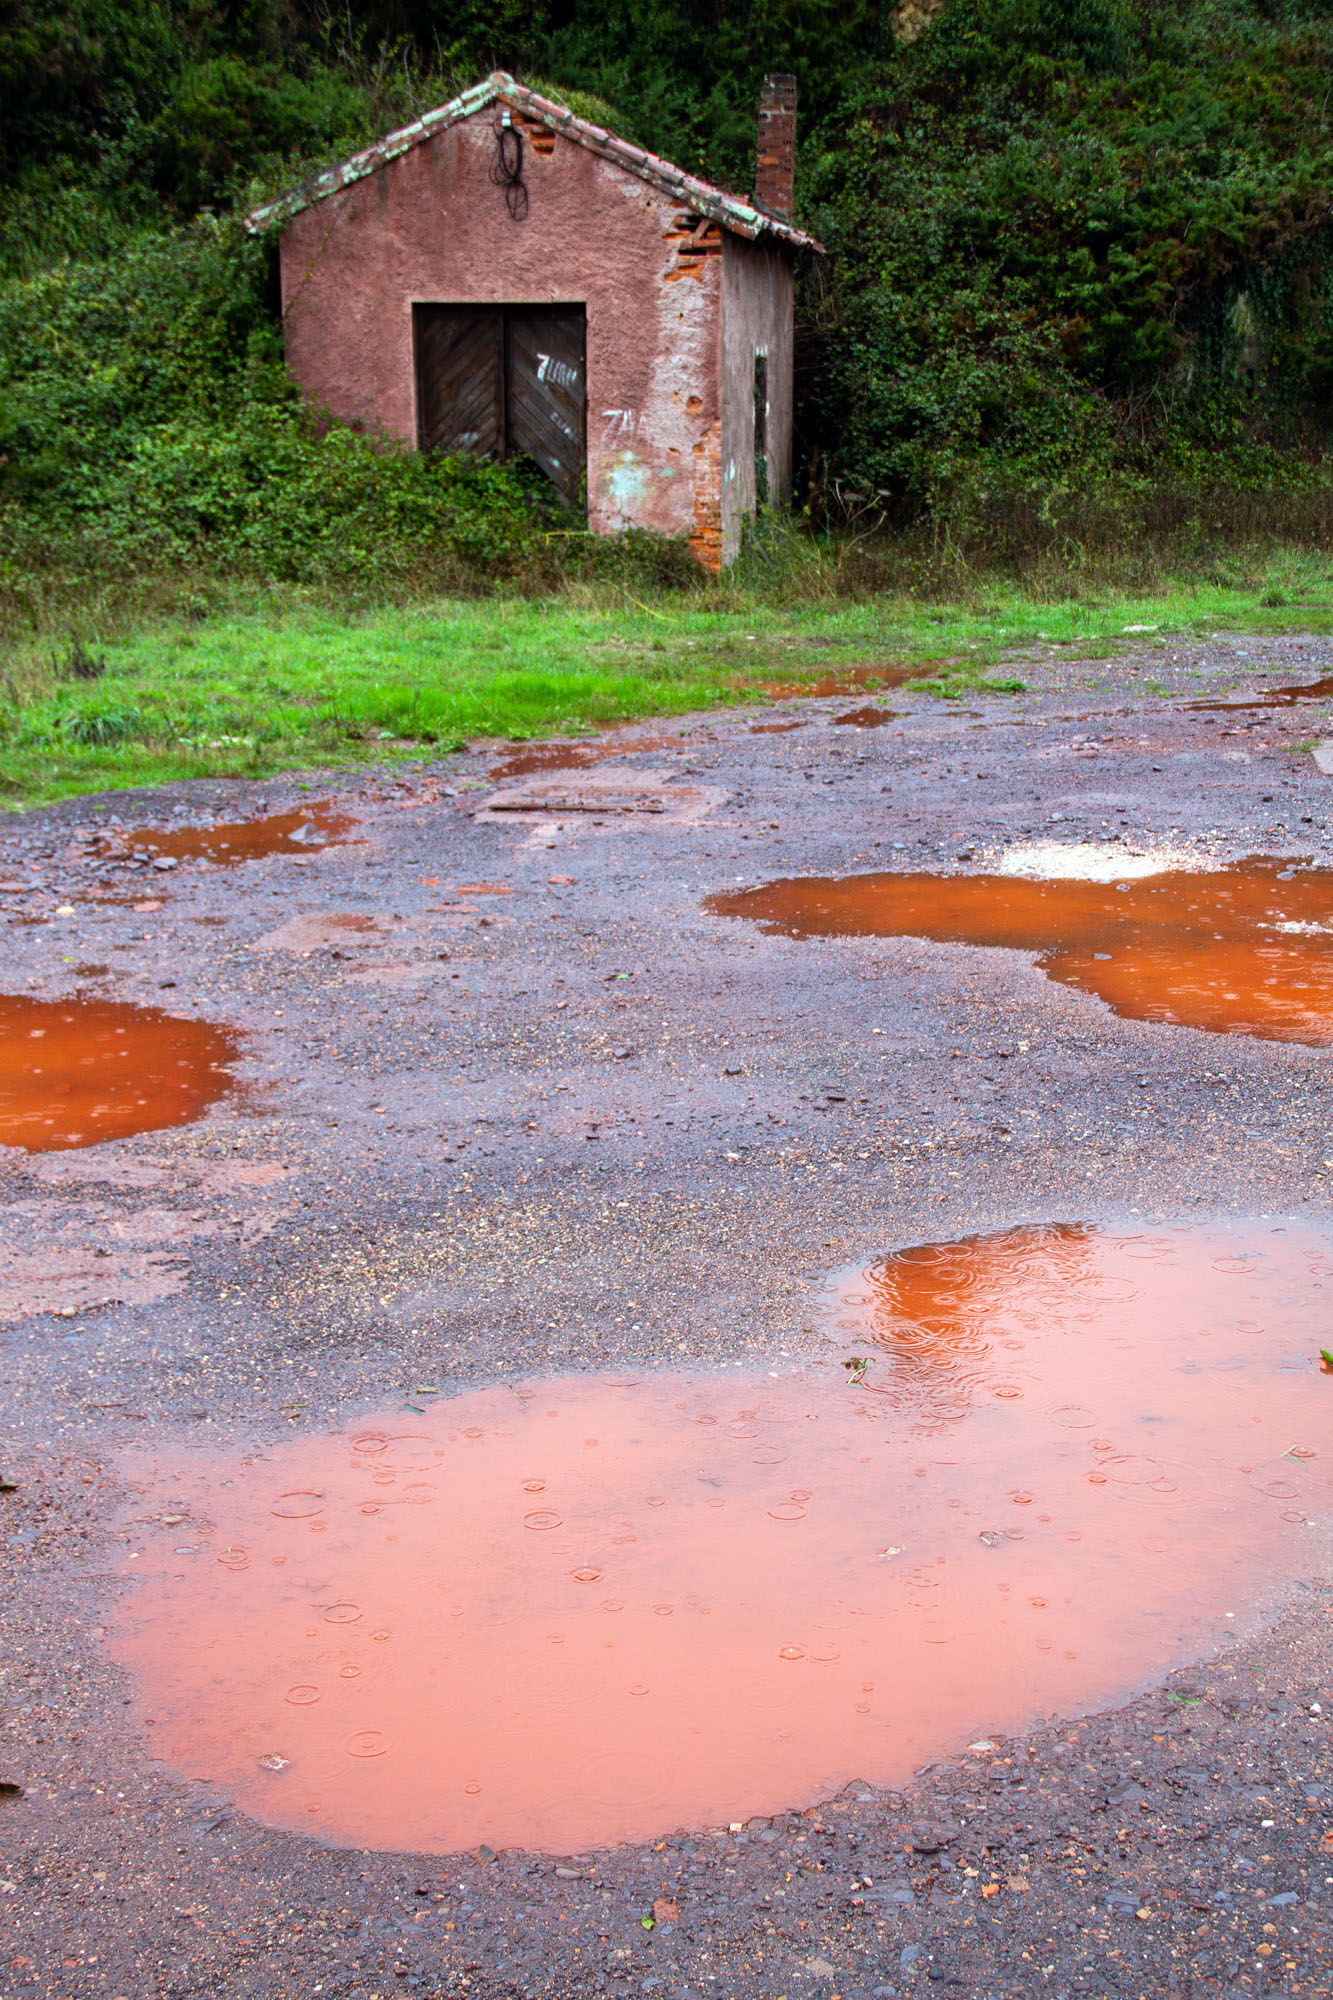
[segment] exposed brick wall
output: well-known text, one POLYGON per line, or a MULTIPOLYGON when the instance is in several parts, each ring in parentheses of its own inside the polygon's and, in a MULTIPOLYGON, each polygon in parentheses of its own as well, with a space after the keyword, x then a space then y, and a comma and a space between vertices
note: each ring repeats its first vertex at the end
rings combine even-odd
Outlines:
POLYGON ((707 259, 722 255, 722 231, 710 218, 698 216, 689 211, 680 211, 673 218, 672 227, 665 233, 664 240, 676 246, 673 265, 665 274, 667 281, 688 277, 700 280, 705 276, 707 259))
POLYGON ((793 209, 797 99, 797 85, 795 75, 775 74, 765 78, 761 90, 758 121, 758 141, 754 200, 757 207, 781 220, 790 221, 793 209))
POLYGON ((693 446, 692 485, 693 497, 693 528, 690 538, 690 550, 703 567, 715 573, 721 568, 723 549, 721 422, 716 420, 693 446))

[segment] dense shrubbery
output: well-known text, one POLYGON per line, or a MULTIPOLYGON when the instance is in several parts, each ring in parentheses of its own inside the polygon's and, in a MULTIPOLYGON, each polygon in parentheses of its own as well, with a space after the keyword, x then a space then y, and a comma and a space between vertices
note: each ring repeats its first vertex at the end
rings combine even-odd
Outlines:
MULTIPOLYGON (((382 0, 335 16, 307 0, 0 0, 0 288, 0 587, 21 606, 30 577, 210 567, 306 582, 547 574, 579 544, 553 534, 512 471, 431 463, 303 412, 283 375, 270 252, 221 216, 433 102, 496 62, 610 99, 624 130, 687 164, 744 187, 751 167, 755 89, 764 68, 794 66, 803 90, 802 217, 830 247, 801 283, 800 392, 801 476, 813 519, 921 525, 1010 561, 1031 545, 1076 546, 1124 531, 1187 540, 1325 520, 1333 349, 1333 183, 1327 106, 1333 23, 1327 0, 949 0, 919 40, 900 46, 875 0, 742 0, 703 15, 680 0, 534 0, 382 0)), ((619 555, 578 550, 577 561, 675 575, 678 555, 637 545, 619 555)))
POLYGON ((428 460, 385 439, 369 440, 303 409, 281 366, 279 335, 266 299, 266 252, 232 224, 201 221, 181 232, 139 240, 108 261, 68 263, 0 291, 0 551, 13 578, 59 563, 72 577, 134 567, 169 571, 193 563, 296 581, 389 581, 415 569, 444 584, 475 573, 505 574, 532 554, 544 521, 512 472, 478 462, 428 460))
POLYGON ((953 0, 919 41, 875 63, 857 82, 842 119, 810 140, 804 186, 807 215, 833 253, 809 287, 803 432, 823 477, 884 497, 899 517, 925 507, 969 525, 998 517, 1021 487, 1061 488, 1142 478, 1255 487, 1323 476, 1333 364, 1333 194, 1327 109, 1333 26, 1326 6, 1211 0, 953 0))

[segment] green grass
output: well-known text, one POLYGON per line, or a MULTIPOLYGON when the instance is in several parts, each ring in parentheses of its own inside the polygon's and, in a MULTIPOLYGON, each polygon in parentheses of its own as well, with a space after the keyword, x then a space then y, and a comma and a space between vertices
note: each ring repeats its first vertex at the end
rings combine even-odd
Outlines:
POLYGON ((8 649, 0 690, 0 794, 13 807, 73 794, 196 777, 256 775, 284 768, 337 766, 438 754, 470 738, 582 733, 606 724, 766 700, 765 683, 806 683, 860 666, 919 669, 925 691, 946 699, 989 685, 996 692, 1020 692, 1024 663, 996 675, 1009 654, 1065 646, 1083 660, 1191 632, 1333 630, 1333 569, 1321 558, 1290 558, 1279 589, 1272 565, 1247 587, 1187 583, 1152 596, 1105 590, 1075 600, 1043 601, 1005 584, 977 585, 955 603, 898 595, 792 602, 780 593, 729 587, 643 596, 616 585, 577 585, 545 598, 495 597, 338 614, 287 593, 250 594, 202 621, 158 620, 104 639, 84 626, 79 659, 69 640, 37 639, 8 649))

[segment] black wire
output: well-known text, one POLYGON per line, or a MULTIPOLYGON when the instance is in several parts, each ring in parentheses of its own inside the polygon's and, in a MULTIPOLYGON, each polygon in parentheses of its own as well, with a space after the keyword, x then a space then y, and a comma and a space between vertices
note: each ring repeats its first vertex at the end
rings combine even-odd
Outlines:
POLYGON ((522 180, 523 150, 521 134, 512 126, 497 124, 495 128, 496 144, 496 157, 490 170, 491 183, 504 188, 506 204, 512 218, 517 222, 526 218, 529 207, 528 191, 522 180))

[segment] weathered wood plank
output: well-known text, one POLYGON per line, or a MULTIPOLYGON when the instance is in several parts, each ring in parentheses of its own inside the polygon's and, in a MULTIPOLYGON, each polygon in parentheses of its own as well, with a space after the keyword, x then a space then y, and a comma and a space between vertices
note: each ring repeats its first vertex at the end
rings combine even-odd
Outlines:
POLYGON ((581 504, 586 454, 586 320, 583 306, 513 307, 507 310, 506 369, 509 450, 513 454, 526 454, 537 463, 565 505, 573 510, 581 504))
POLYGON ((418 437, 423 451, 466 452, 485 457, 504 456, 505 447, 502 309, 491 306, 420 305, 414 308, 418 375, 418 437))

